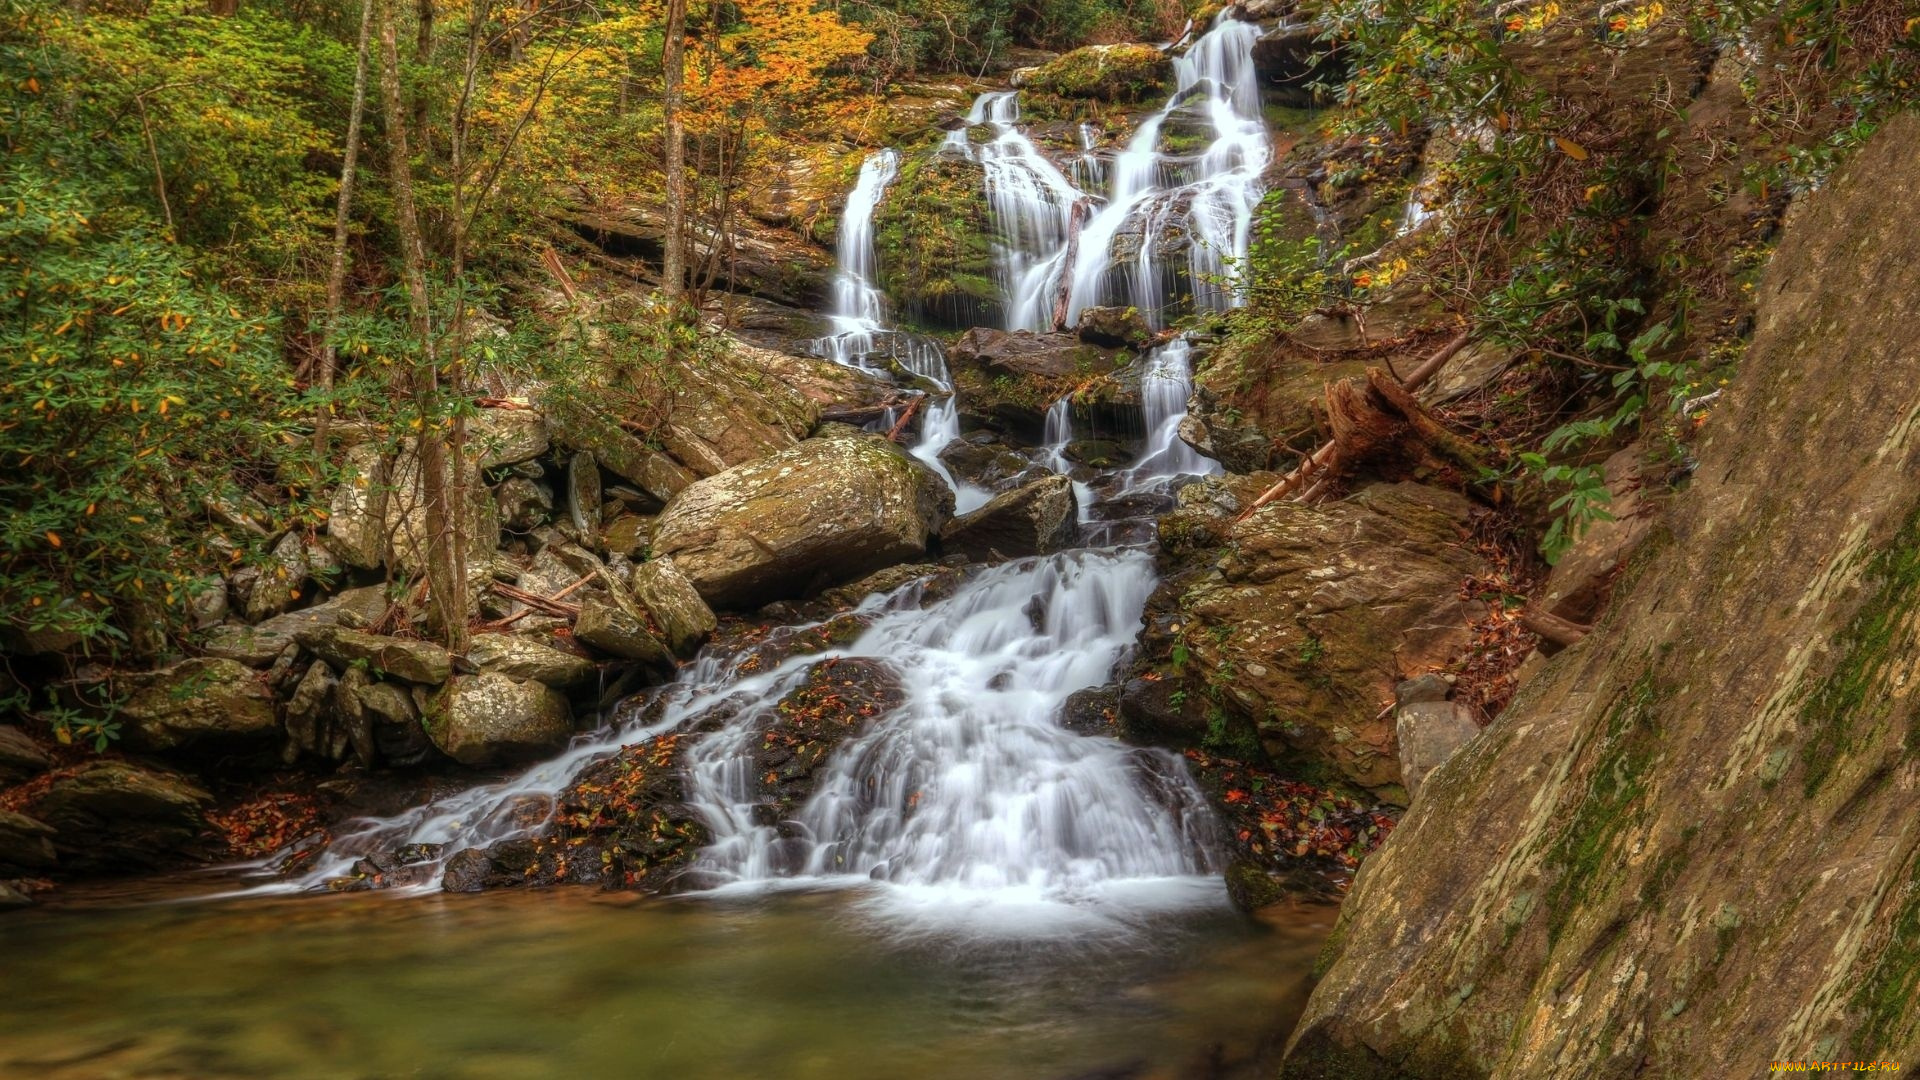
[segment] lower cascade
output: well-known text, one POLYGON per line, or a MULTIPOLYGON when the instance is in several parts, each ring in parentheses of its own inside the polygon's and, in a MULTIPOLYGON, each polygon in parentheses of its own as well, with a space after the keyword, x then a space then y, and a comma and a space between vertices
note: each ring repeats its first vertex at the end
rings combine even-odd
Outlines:
MULTIPOLYGON (((1050 408, 1035 467, 1072 477, 1081 542, 1118 546, 1083 547, 970 569, 945 595, 927 596, 917 582, 866 598, 853 613, 863 628, 849 641, 799 655, 709 647, 668 685, 622 704, 613 723, 523 774, 392 817, 359 821, 279 890, 327 888, 369 853, 405 849, 432 871, 411 876, 411 889, 438 889, 455 854, 546 833, 570 784, 615 754, 668 736, 693 739, 684 756, 686 806, 704 829, 705 842, 676 887, 726 891, 782 885, 867 887, 905 913, 937 912, 943 922, 987 904, 995 931, 1030 925, 1007 911, 1111 913, 1222 903, 1214 817, 1178 755, 1068 730, 1061 720, 1074 693, 1107 685, 1132 649, 1157 573, 1139 529, 1116 528, 1096 494, 1166 493, 1176 480, 1220 471, 1179 436, 1191 387, 1192 345, 1185 336, 1164 336, 1139 359, 1141 446, 1130 466, 1101 475, 1076 470, 1066 451, 1075 433, 1068 398, 1050 408), (821 668, 845 661, 898 687, 886 706, 831 752, 803 801, 777 814, 758 785, 756 752, 776 711, 821 668)), ((1088 180, 1112 179, 1101 210, 1023 135, 1012 93, 983 95, 970 120, 991 125, 995 138, 977 150, 951 136, 941 149, 978 153, 988 168, 1011 326, 1040 328, 1109 296, 1107 243, 1120 222, 1179 201, 1195 221, 1193 248, 1161 266, 1163 245, 1143 244, 1120 295, 1141 304, 1148 325, 1164 326, 1168 293, 1152 282, 1177 281, 1184 302, 1216 310, 1239 302, 1221 273, 1246 252, 1245 219, 1267 151, 1244 55, 1252 40, 1244 25, 1225 19, 1179 60, 1180 101, 1202 85, 1218 133, 1214 147, 1195 160, 1162 161, 1152 145, 1164 112, 1151 118, 1109 168, 1090 149, 1071 171, 1088 180)), ((958 480, 939 455, 961 432, 954 382, 938 340, 889 324, 887 298, 875 285, 874 217, 902 163, 891 148, 866 159, 841 221, 829 334, 813 343, 817 355, 852 368, 907 371, 929 392, 883 419, 887 429, 918 427, 909 450, 955 489, 961 515, 986 503, 993 493, 958 480)), ((772 630, 770 641, 818 628, 812 624, 772 630)))

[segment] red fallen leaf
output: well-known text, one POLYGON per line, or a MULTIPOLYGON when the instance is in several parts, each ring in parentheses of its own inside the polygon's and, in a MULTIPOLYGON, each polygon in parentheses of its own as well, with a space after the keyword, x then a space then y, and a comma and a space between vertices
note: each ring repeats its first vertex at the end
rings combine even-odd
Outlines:
POLYGON ((1249 797, 1247 792, 1241 789, 1229 789, 1225 794, 1224 798, 1227 803, 1238 803, 1247 801, 1249 797))

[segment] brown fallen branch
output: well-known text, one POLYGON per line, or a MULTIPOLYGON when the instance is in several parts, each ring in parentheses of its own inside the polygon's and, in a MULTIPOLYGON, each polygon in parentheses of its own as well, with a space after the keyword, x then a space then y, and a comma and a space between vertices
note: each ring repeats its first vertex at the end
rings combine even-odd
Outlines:
POLYGON ((1592 627, 1574 622, 1535 608, 1529 607, 1522 611, 1520 621, 1525 628, 1537 634, 1546 641, 1562 647, 1572 646, 1591 632, 1592 627))
POLYGON ((921 404, 927 399, 923 396, 916 398, 909 404, 906 410, 889 431, 887 435, 888 440, 896 443, 900 441, 900 435, 909 423, 921 404))
POLYGON ((555 280, 566 296, 571 304, 578 305, 579 298, 576 286, 557 253, 550 245, 541 251, 541 260, 544 267, 555 280))
MULTIPOLYGON (((1312 470, 1331 466, 1338 456, 1340 443, 1336 435, 1304 460, 1302 464, 1264 492, 1238 516, 1237 521, 1244 521, 1261 507, 1298 489, 1304 484, 1312 470)), ((1398 384, 1400 389, 1409 395, 1439 372, 1467 343, 1469 332, 1462 330, 1398 384)), ((1315 494, 1324 489, 1325 479, 1312 490, 1315 494)))
MULTIPOLYGON (((553 616, 571 619, 578 617, 580 609, 577 605, 560 603, 557 598, 545 597, 503 582, 493 582, 491 588, 500 595, 519 602, 530 608, 553 616)), ((563 595, 582 584, 586 578, 558 594, 563 595)))

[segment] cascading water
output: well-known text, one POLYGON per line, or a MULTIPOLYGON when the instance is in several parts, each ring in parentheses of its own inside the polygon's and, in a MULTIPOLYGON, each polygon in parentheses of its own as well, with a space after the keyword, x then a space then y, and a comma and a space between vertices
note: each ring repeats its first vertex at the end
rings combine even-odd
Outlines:
POLYGON ((875 285, 874 216, 887 187, 898 174, 898 154, 890 149, 874 153, 863 164, 855 187, 848 200, 837 241, 837 266, 833 309, 828 315, 833 333, 814 342, 816 354, 850 367, 873 367, 872 358, 883 357, 946 391, 928 402, 912 454, 943 478, 956 492, 956 511, 963 513, 985 503, 991 494, 957 480, 937 454, 960 433, 956 401, 951 391, 951 379, 940 344, 926 337, 893 329, 886 326, 886 297, 875 285))
MULTIPOLYGON (((949 134, 947 145, 981 162, 1005 272, 1007 328, 1041 330, 1073 325, 1087 307, 1114 303, 1135 306, 1157 327, 1163 325, 1174 298, 1188 297, 1195 308, 1218 310, 1240 302, 1231 275, 1245 258, 1272 148, 1261 110, 1252 53, 1260 28, 1222 13, 1211 29, 1173 62, 1178 87, 1158 113, 1143 121, 1106 170, 1080 163, 1074 173, 1107 184, 1103 202, 1085 193, 1051 165, 1017 127, 1018 114, 1012 93, 990 92, 976 101, 968 122, 992 124, 993 139, 973 145, 964 131, 949 134), (1162 152, 1163 135, 1174 125, 1203 130, 1209 138, 1204 152, 1190 159, 1162 152)), ((1083 160, 1090 134, 1082 128, 1083 160)))
MULTIPOLYGON (((416 843, 445 854, 541 832, 560 792, 598 759, 672 731, 703 731, 687 752, 688 801, 713 835, 690 872, 698 883, 725 890, 784 882, 862 884, 890 911, 988 930, 1060 929, 1062 913, 1121 912, 1221 901, 1213 871, 1210 812, 1177 756, 1065 730, 1059 716, 1074 692, 1106 683, 1130 650, 1155 576, 1148 549, 1123 546, 1075 550, 978 569, 944 598, 922 604, 915 585, 860 605, 867 627, 855 641, 760 668, 756 653, 705 652, 641 707, 625 706, 613 726, 579 738, 565 753, 516 777, 387 819, 365 820, 336 840, 290 888, 313 888, 345 873, 360 855, 416 843), (820 664, 843 658, 884 665, 898 682, 903 701, 839 747, 817 773, 817 788, 788 821, 769 822, 753 791, 753 750, 776 706, 820 664)), ((1083 128, 1075 178, 1106 189, 1104 206, 1085 194, 1020 131, 1014 94, 983 95, 969 119, 992 137, 977 141, 957 131, 941 147, 981 162, 999 242, 1009 328, 1050 329, 1092 304, 1130 301, 1157 327, 1167 320, 1169 278, 1196 306, 1221 309, 1238 301, 1224 274, 1243 253, 1269 152, 1250 66, 1254 27, 1224 18, 1174 62, 1180 88, 1109 163, 1094 155, 1094 132, 1083 128), (1162 156, 1163 128, 1203 113, 1213 135, 1207 150, 1190 160, 1162 156), (1184 235, 1184 273, 1170 263, 1174 233, 1184 235), (1140 240, 1130 251, 1115 242, 1128 229, 1140 240)), ((887 299, 875 285, 874 216, 901 164, 888 149, 866 159, 842 220, 830 334, 815 343, 817 354, 854 368, 903 368, 948 389, 952 381, 937 342, 887 325, 887 299)), ((1133 468, 1101 484, 1124 493, 1219 469, 1177 437, 1191 387, 1191 344, 1183 337, 1161 345, 1145 358, 1141 401, 1148 438, 1133 468)), ((914 454, 952 483, 937 452, 960 433, 953 396, 930 399, 914 454)), ((1049 411, 1039 465, 1070 475, 1071 403, 1064 398, 1049 411)), ((987 500, 988 492, 955 483, 962 511, 987 500)), ((1096 485, 1075 481, 1085 526, 1096 485)))

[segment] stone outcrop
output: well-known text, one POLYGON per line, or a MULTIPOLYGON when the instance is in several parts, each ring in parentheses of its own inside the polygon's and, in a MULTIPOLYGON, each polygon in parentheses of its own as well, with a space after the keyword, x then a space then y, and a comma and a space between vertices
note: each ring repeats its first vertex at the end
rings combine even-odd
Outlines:
POLYGON ((668 647, 678 656, 691 656, 717 627, 716 617, 693 584, 670 559, 654 559, 634 566, 628 577, 628 586, 660 630, 668 647))
POLYGON ((147 753, 188 748, 229 751, 253 748, 279 731, 274 695, 255 672, 232 660, 201 658, 184 661, 144 676, 118 712, 127 746, 147 753))
POLYGON ((1040 442, 1049 408, 1063 396, 1073 395, 1078 430, 1099 433, 1138 433, 1142 426, 1137 375, 1128 368, 1132 353, 1089 344, 1075 334, 1001 330, 975 327, 960 337, 949 350, 948 358, 964 415, 1014 433, 1030 442, 1040 442))
POLYGON ((753 606, 841 582, 921 554, 952 511, 953 493, 938 476, 882 438, 846 431, 810 439, 788 450, 734 468, 690 486, 660 515, 652 547, 654 557, 669 557, 708 603, 716 607, 753 606))
POLYGON ((1131 732, 1161 741, 1194 742, 1220 724, 1245 732, 1265 755, 1302 779, 1350 784, 1389 801, 1404 802, 1391 718, 1381 707, 1401 679, 1444 664, 1466 647, 1477 611, 1459 597, 1460 582, 1487 569, 1465 536, 1470 505, 1458 494, 1410 483, 1373 485, 1323 507, 1276 500, 1243 522, 1233 518, 1263 485, 1258 477, 1207 480, 1181 492, 1181 508, 1161 523, 1171 559, 1188 567, 1168 580, 1151 603, 1147 655, 1165 658, 1163 678, 1128 688, 1122 716, 1131 732), (1168 701, 1184 688, 1179 707, 1168 701))
POLYGON ((1138 44, 1088 45, 1064 54, 1025 74, 1022 80, 1024 88, 1064 97, 1089 98, 1122 103, 1141 102, 1162 92, 1172 71, 1172 57, 1155 46, 1138 44))
POLYGON ((51 784, 23 807, 27 814, 55 830, 52 837, 62 869, 80 873, 161 869, 208 851, 206 811, 212 796, 180 775, 121 761, 97 761, 55 776, 51 784))
POLYGON ((960 553, 978 562, 1048 553, 1070 545, 1077 533, 1077 506, 1071 479, 1054 474, 997 496, 977 509, 948 522, 940 534, 943 551, 960 553))
POLYGON ((1285 1074, 1293 1077, 1526 1076, 1632 1077, 1762 1073, 1774 1060, 1913 1060, 1919 1055, 1920 815, 1910 672, 1920 655, 1920 500, 1911 479, 1920 467, 1920 357, 1911 340, 1920 288, 1920 232, 1887 226, 1884 209, 1920 202, 1920 117, 1896 116, 1826 187, 1795 208, 1759 290, 1757 331, 1738 375, 1697 444, 1698 468, 1636 559, 1597 629, 1547 663, 1492 726, 1426 780, 1420 798, 1384 848, 1362 867, 1327 952, 1330 966, 1292 1040, 1285 1074))

